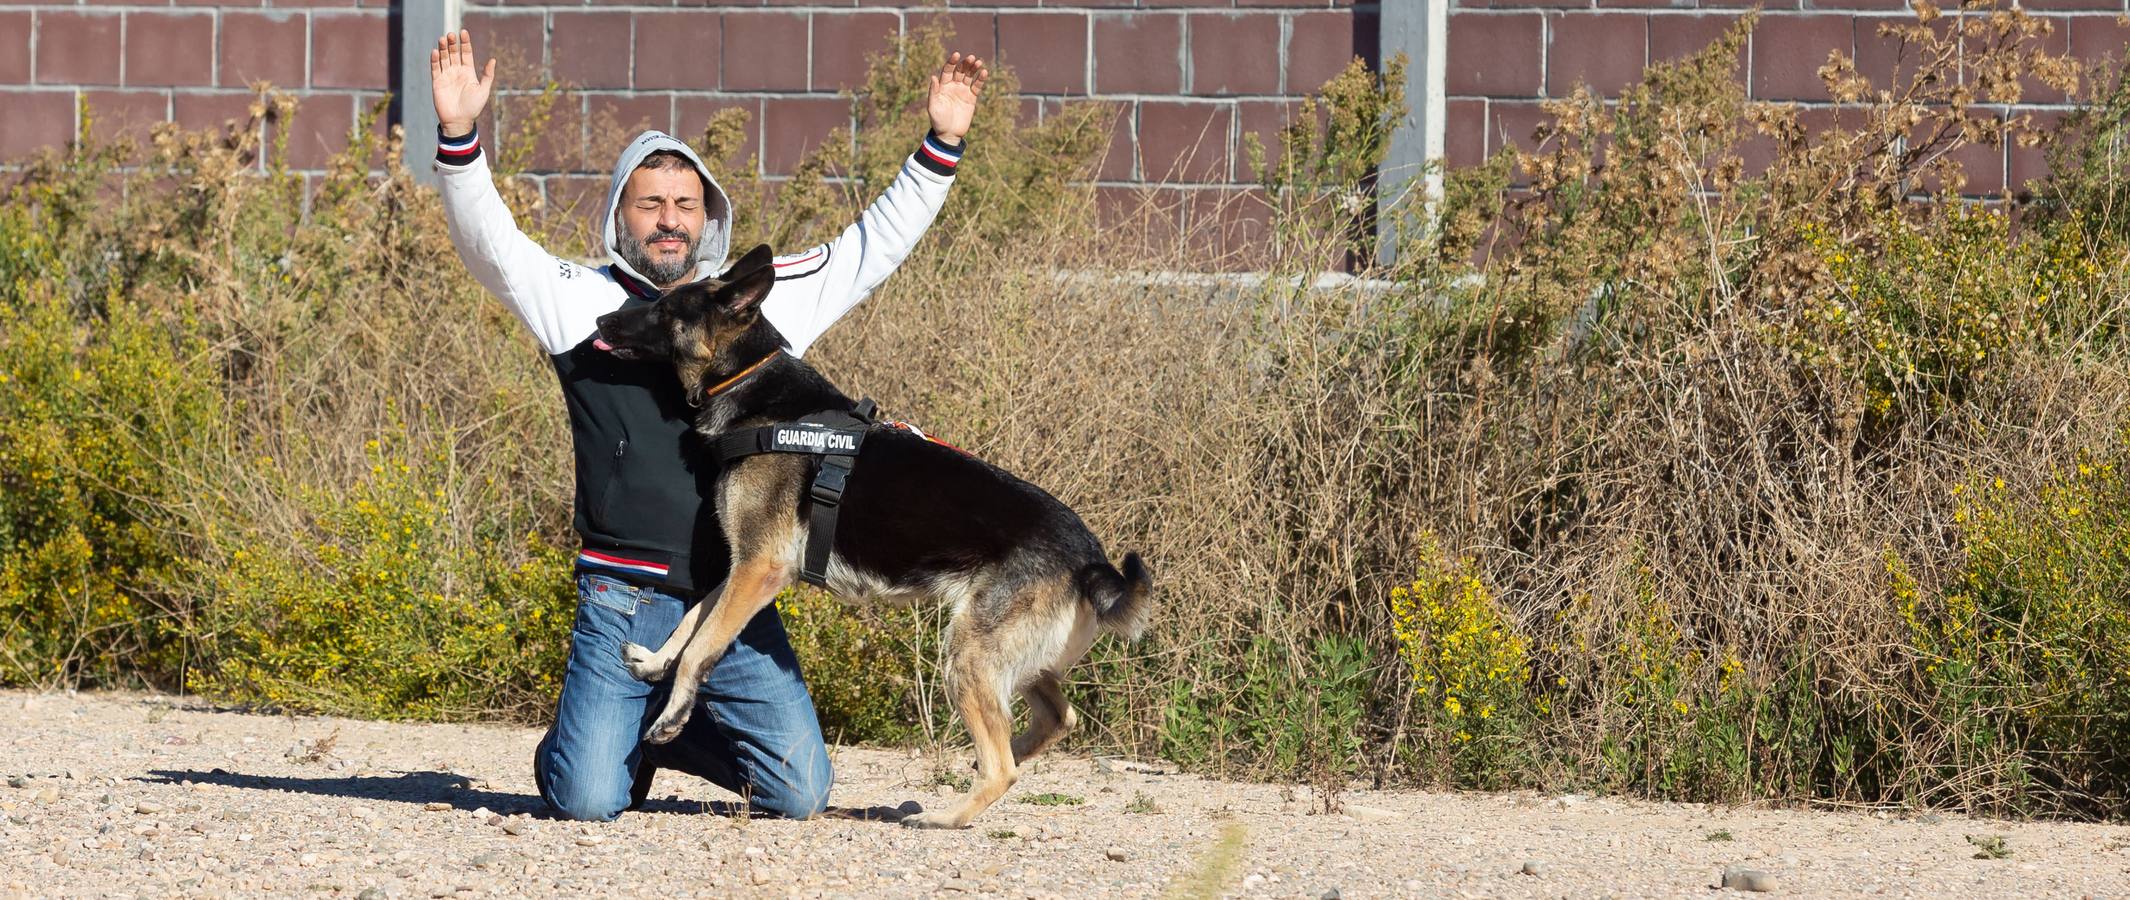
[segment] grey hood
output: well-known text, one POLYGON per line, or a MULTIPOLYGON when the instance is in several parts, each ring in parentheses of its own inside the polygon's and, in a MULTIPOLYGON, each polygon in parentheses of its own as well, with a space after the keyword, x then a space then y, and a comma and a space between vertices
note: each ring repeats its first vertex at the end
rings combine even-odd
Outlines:
POLYGON ((648 285, 649 280, 626 262, 619 250, 617 222, 620 199, 628 178, 645 158, 658 151, 672 151, 681 154, 694 166, 706 185, 705 222, 697 249, 695 270, 687 280, 694 281, 722 271, 728 254, 732 214, 729 199, 700 158, 687 144, 660 131, 648 130, 636 137, 622 152, 613 174, 603 225, 604 243, 613 267, 648 285))

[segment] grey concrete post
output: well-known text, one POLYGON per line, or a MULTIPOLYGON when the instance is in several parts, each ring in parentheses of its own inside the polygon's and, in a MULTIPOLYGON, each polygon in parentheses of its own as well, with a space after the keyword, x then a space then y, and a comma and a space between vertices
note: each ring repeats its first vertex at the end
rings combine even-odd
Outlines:
POLYGON ((438 124, 430 95, 429 54, 438 38, 461 25, 461 0, 403 0, 399 5, 399 63, 393 88, 405 137, 402 162, 418 182, 433 185, 437 178, 429 163, 435 156, 434 137, 438 124))
POLYGON ((1408 59, 1406 95, 1411 115, 1393 131, 1389 152, 1377 179, 1379 261, 1387 264, 1395 261, 1398 223, 1395 209, 1416 205, 1430 215, 1441 195, 1440 170, 1429 170, 1428 164, 1443 158, 1447 108, 1445 86, 1448 0, 1385 0, 1380 13, 1380 56, 1386 61, 1403 52, 1408 59), (1420 197, 1408 197, 1415 190, 1423 192, 1420 197))

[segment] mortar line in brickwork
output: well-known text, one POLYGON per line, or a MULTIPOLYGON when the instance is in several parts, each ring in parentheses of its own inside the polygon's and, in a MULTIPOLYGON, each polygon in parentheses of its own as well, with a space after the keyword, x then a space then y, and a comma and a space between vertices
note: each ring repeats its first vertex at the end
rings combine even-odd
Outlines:
POLYGON ((1179 33, 1178 58, 1180 70, 1179 90, 1184 93, 1190 92, 1194 87, 1195 75, 1191 49, 1193 16, 1183 15, 1179 17, 1179 33))
POLYGON ((577 145, 581 148, 588 146, 590 133, 589 113, 590 109, 590 96, 579 96, 579 108, 577 115, 579 134, 577 145))
MULTIPOLYGON (((1972 104, 1969 108, 2008 116, 2028 112, 2072 112, 2086 107, 2068 100, 2036 102, 2022 101, 2016 104, 1972 104)), ((1496 103, 1512 104, 1517 103, 1536 104, 1548 98, 1462 94, 1446 96, 1448 100, 1486 103, 1489 110, 1496 103)), ((1766 101, 1795 107, 1802 111, 1837 110, 1864 111, 1867 106, 1852 104, 1848 105, 1826 100, 1783 100, 1779 101, 1766 101)), ((1608 98, 1606 103, 1611 106, 1616 102, 1608 98)))
MULTIPOLYGON (((219 7, 211 10, 212 26, 212 36, 210 42, 210 69, 209 84, 220 86, 219 60, 222 38, 222 11, 219 7)), ((174 119, 174 107, 172 113, 174 119)))
POLYGON ((1141 104, 1134 101, 1129 112, 1124 118, 1129 131, 1130 164, 1129 171, 1132 180, 1136 182, 1144 179, 1144 166, 1139 138, 1141 130, 1140 126, 1141 104))
POLYGON ((1227 178, 1233 182, 1239 175, 1242 165, 1241 153, 1242 113, 1240 100, 1230 103, 1229 112, 1229 124, 1226 156, 1227 178))
MULTIPOLYGON (((1494 151, 1491 145, 1493 140, 1491 124, 1493 120, 1492 103, 1485 98, 1478 98, 1480 106, 1479 117, 1480 160, 1490 159, 1494 151)), ((1466 99, 1446 96, 1445 103, 1452 99, 1466 99)), ((1445 153, 1444 166, 1449 166, 1445 153)))
POLYGON ((1643 24, 1644 57, 1642 67, 1645 74, 1654 61, 1653 57, 1654 52, 1653 45, 1655 40, 1652 23, 1649 17, 1644 17, 1643 24))
POLYGON ((1278 43, 1278 91, 1283 95, 1289 93, 1288 74, 1290 66, 1290 46, 1293 30, 1293 14, 1283 12, 1279 17, 1279 25, 1280 33, 1278 43))
POLYGON ((314 19, 307 10, 303 13, 304 29, 304 49, 303 88, 307 91, 311 89, 312 83, 312 70, 314 19))
POLYGON ((1083 67, 1083 84, 1086 90, 1093 91, 1097 84, 1096 78, 1098 67, 1098 60, 1095 41, 1095 16, 1090 14, 1084 17, 1085 35, 1084 39, 1085 55, 1083 67))
POLYGON ((1750 30, 1746 35, 1742 49, 1743 57, 1743 83, 1749 99, 1754 81, 1754 34, 1750 30))
POLYGON ((1152 182, 1140 180, 1126 181, 1091 181, 1090 186, 1100 189, 1137 189, 1153 191, 1166 190, 1185 192, 1232 191, 1238 188, 1254 188, 1260 185, 1247 182, 1152 182))
POLYGON ((1550 61, 1554 32, 1552 17, 1541 12, 1539 17, 1541 29, 1538 60, 1539 66, 1537 95, 1541 97, 1550 96, 1549 89, 1550 61))
MULTIPOLYGON (((1078 93, 1022 92, 1023 98, 1075 102, 1139 102, 1150 101, 1196 105, 1236 103, 1242 101, 1297 101, 1305 99, 1307 95, 1244 93, 1201 95, 1155 93, 1126 93, 1091 95, 1078 93)), ((600 89, 579 89, 571 92, 582 96, 598 98, 622 98, 654 94, 669 94, 675 98, 696 99, 806 100, 841 98, 839 93, 796 91, 782 92, 754 89, 739 91, 723 91, 712 89, 647 89, 640 91, 615 88, 600 89)), ((537 97, 542 91, 533 89, 508 89, 496 91, 499 97, 537 97)), ((1468 95, 1454 95, 1463 100, 1468 95)))

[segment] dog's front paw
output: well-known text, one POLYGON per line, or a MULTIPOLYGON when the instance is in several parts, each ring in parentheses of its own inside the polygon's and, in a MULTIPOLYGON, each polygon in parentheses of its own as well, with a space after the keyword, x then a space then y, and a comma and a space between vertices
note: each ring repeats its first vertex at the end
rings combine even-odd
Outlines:
POLYGON ((668 666, 660 659, 655 651, 632 642, 625 643, 622 649, 622 659, 633 677, 643 682, 653 682, 663 678, 668 674, 668 666))
POLYGON ((653 744, 665 744, 679 736, 688 719, 688 712, 684 706, 680 712, 663 716, 648 729, 643 738, 645 742, 653 744))
POLYGON ((952 813, 945 811, 928 811, 906 816, 899 821, 904 827, 924 829, 953 829, 966 828, 967 824, 958 822, 952 813))

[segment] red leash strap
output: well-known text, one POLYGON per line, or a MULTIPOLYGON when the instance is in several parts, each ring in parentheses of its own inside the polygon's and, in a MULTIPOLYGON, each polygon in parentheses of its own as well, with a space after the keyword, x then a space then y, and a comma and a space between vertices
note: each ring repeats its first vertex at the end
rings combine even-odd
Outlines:
POLYGON ((928 434, 911 424, 903 421, 891 421, 884 424, 892 428, 906 431, 927 441, 947 448, 967 456, 974 457, 972 453, 928 434))

